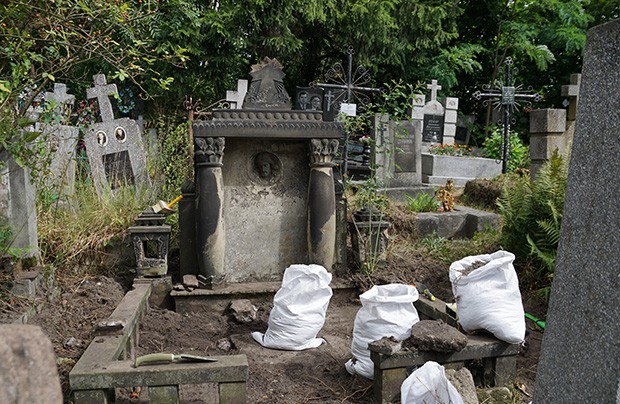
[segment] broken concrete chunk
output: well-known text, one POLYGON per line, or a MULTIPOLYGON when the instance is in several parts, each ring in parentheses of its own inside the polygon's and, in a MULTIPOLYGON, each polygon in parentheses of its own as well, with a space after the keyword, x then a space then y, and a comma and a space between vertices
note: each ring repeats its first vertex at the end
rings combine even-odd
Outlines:
POLYGON ((231 341, 227 338, 221 338, 223 339, 219 339, 216 343, 216 347, 221 350, 227 352, 231 350, 232 349, 232 345, 231 341))
POLYGON ((240 299, 231 302, 230 307, 230 311, 232 316, 237 322, 242 323, 248 323, 252 322, 256 320, 258 311, 257 307, 252 304, 250 300, 244 299, 240 299))
POLYGON ((471 372, 466 368, 464 367, 458 370, 452 369, 446 369, 445 372, 447 378, 460 394, 464 404, 479 404, 476 387, 471 372))
POLYGON ((407 346, 413 346, 420 350, 426 351, 447 352, 456 352, 462 350, 467 344, 468 340, 466 336, 453 327, 444 323, 440 320, 422 320, 412 326, 411 336, 407 341, 407 346))
POLYGON ((183 275, 182 284, 183 282, 184 287, 185 287, 191 290, 199 287, 198 278, 194 275, 189 274, 187 275, 183 275))
POLYGON ((387 355, 392 355, 401 350, 402 346, 402 341, 397 341, 394 337, 390 336, 391 337, 384 337, 379 340, 373 342, 369 344, 369 348, 372 347, 372 351, 387 355))

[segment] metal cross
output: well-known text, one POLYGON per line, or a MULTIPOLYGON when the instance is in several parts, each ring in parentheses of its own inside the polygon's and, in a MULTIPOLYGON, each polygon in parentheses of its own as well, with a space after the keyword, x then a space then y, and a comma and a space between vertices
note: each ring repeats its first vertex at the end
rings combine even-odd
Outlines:
MULTIPOLYGON (((363 86, 371 81, 370 76, 366 69, 362 66, 358 66, 354 73, 352 66, 353 52, 353 48, 349 47, 347 51, 348 57, 346 76, 342 64, 338 63, 334 64, 325 75, 326 81, 330 80, 335 83, 317 83, 316 86, 323 87, 327 89, 336 89, 345 90, 346 95, 343 101, 347 103, 351 102, 354 96, 356 100, 365 101, 368 97, 362 92, 376 93, 381 92, 381 89, 363 86)), ((332 105, 341 96, 335 96, 330 92, 325 96, 328 100, 328 106, 332 105)))
MULTIPOLYGON (((537 93, 525 92, 521 91, 522 85, 514 86, 511 74, 511 68, 513 61, 511 57, 507 57, 505 61, 506 68, 504 84, 498 81, 492 89, 490 85, 482 85, 485 92, 477 91, 471 95, 477 100, 486 98, 482 105, 489 105, 489 102, 493 102, 495 109, 502 109, 503 121, 502 120, 503 130, 502 159, 502 173, 507 173, 507 163, 509 159, 509 137, 510 125, 513 121, 512 114, 515 107, 520 105, 518 101, 527 100, 533 100, 537 102, 542 100, 542 96, 537 93)), ((527 91, 532 91, 530 86, 527 91)), ((530 101, 525 102, 531 105, 530 101)))

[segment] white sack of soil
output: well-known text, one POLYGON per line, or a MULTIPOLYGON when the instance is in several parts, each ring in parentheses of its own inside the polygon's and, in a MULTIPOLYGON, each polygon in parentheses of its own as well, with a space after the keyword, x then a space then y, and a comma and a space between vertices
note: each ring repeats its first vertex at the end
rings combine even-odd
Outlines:
POLYGON ((362 307, 357 313, 354 323, 351 351, 353 358, 346 362, 345 367, 350 374, 358 374, 370 379, 374 379, 374 366, 370 358, 370 352, 368 348, 368 344, 384 337, 393 337, 399 341, 408 338, 411 334, 411 327, 420 320, 413 303, 419 296, 417 289, 413 286, 402 284, 389 284, 387 285, 375 286, 360 296, 362 307))
POLYGON ((274 297, 274 306, 270 313, 267 330, 264 334, 260 332, 253 332, 252 337, 264 347, 288 350, 303 350, 320 346, 325 341, 321 338, 315 338, 324 325, 326 312, 333 292, 329 285, 333 276, 321 265, 313 265, 292 265, 285 270, 281 287, 274 297))
POLYGON ((497 251, 497 253, 466 257, 451 264, 449 272, 453 291, 457 305, 459 323, 466 332, 482 329, 489 331, 497 338, 509 343, 520 343, 524 340, 526 328, 522 301, 516 272, 513 265, 515 257, 512 253, 504 251, 497 251))
POLYGON ((417 404, 421 403, 430 404, 464 404, 463 400, 460 394, 446 377, 444 367, 433 361, 428 361, 421 367, 416 370, 404 380, 401 386, 401 404, 417 404))

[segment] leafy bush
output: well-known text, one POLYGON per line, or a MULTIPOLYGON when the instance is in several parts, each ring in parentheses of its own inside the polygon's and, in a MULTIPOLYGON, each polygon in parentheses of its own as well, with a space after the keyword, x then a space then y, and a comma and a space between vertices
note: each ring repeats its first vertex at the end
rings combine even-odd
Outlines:
POLYGON ((438 209, 438 205, 436 200, 434 196, 423 192, 423 193, 418 194, 415 198, 408 195, 406 195, 407 203, 406 201, 406 206, 409 211, 416 212, 436 212, 438 209))
POLYGON ((519 179, 512 188, 505 187, 502 197, 498 201, 499 210, 503 221, 502 238, 505 248, 514 253, 519 258, 526 257, 526 263, 527 272, 523 275, 539 289, 543 291, 547 290, 551 282, 555 267, 555 258, 560 236, 560 228, 562 219, 568 170, 568 158, 558 155, 557 150, 550 160, 542 166, 535 181, 531 182, 527 176, 519 179))
MULTIPOLYGON (((524 145, 517 133, 511 132, 509 136, 509 159, 507 163, 507 172, 514 172, 520 168, 528 168, 530 164, 529 154, 529 150, 528 146, 524 145)), ((503 156, 502 150, 503 142, 503 134, 501 128, 495 128, 489 137, 486 138, 483 145, 485 154, 485 157, 501 160, 503 156)))

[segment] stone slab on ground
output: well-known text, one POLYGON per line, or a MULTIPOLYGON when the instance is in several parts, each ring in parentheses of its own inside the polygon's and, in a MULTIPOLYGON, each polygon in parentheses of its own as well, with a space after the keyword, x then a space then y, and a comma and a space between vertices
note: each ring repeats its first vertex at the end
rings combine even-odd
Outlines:
POLYGON ((412 345, 423 351, 450 352, 456 352, 461 350, 467 345, 468 341, 467 337, 455 328, 441 321, 435 320, 421 320, 413 325, 411 331, 411 335, 406 341, 405 346, 412 345))
POLYGON ((620 19, 589 29, 587 36, 574 139, 567 183, 564 213, 544 337, 538 368, 535 393, 537 404, 567 402, 602 403, 618 402, 620 395, 619 377, 620 373, 620 321, 620 280, 618 266, 620 259, 620 208, 618 202, 620 187, 617 176, 620 171, 620 70, 620 19))
POLYGON ((6 403, 51 404, 64 402, 56 365, 56 359, 51 342, 40 327, 31 325, 1 325, 0 330, 0 379, 0 403, 6 403))

